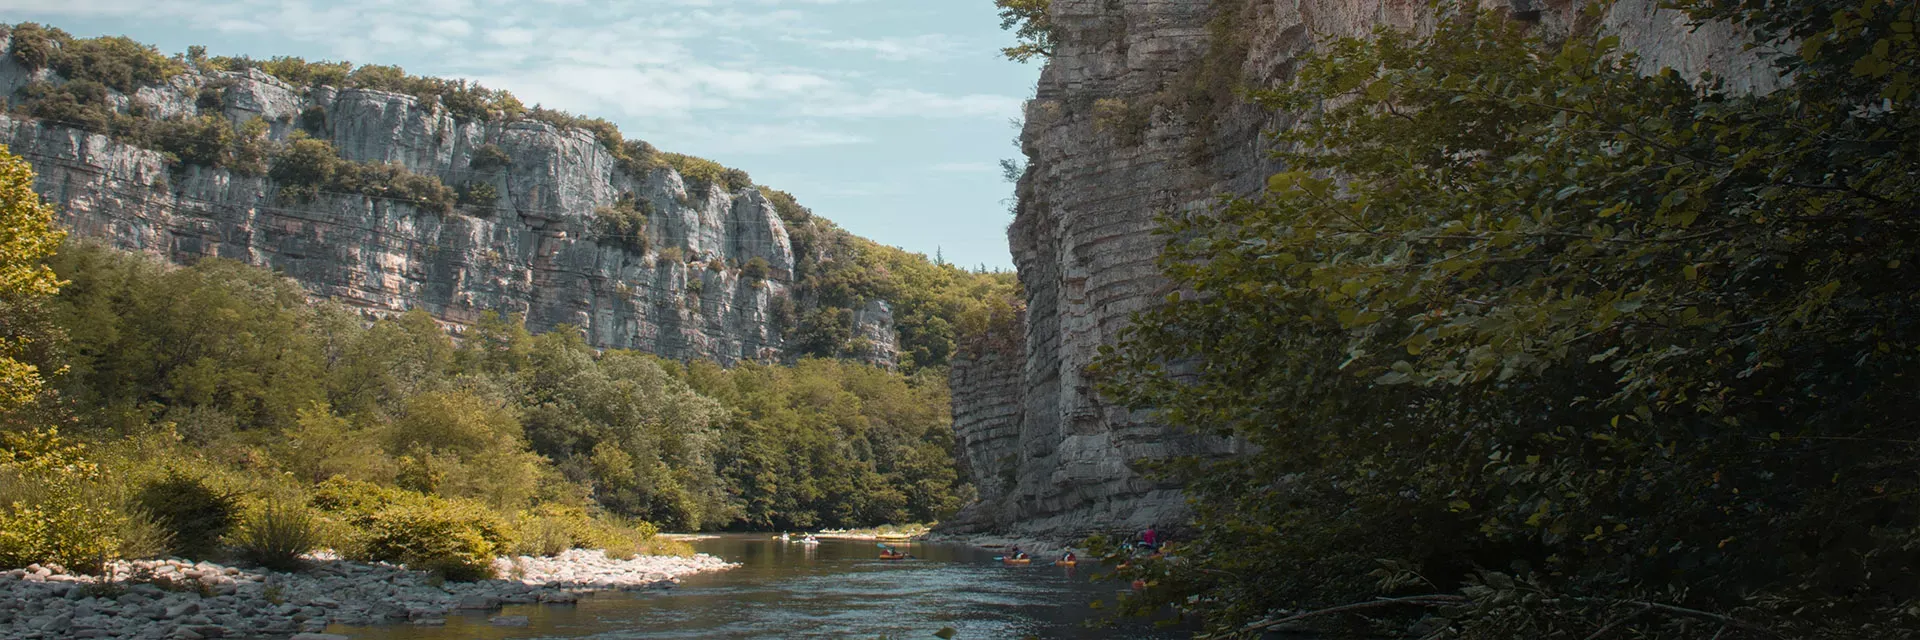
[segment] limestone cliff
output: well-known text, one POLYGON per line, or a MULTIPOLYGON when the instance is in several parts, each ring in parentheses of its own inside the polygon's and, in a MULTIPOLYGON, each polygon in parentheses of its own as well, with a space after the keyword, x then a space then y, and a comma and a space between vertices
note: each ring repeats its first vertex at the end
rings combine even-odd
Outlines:
MULTIPOLYGON (((1012 352, 976 350, 954 364, 955 424, 982 500, 948 524, 950 528, 1057 537, 1179 521, 1186 510, 1178 488, 1140 476, 1135 462, 1181 455, 1234 454, 1237 444, 1183 434, 1103 402, 1082 373, 1102 345, 1110 344, 1132 315, 1171 292, 1153 264, 1163 240, 1153 234, 1155 215, 1215 206, 1221 194, 1252 194, 1274 170, 1263 133, 1289 125, 1292 115, 1270 113, 1243 103, 1235 89, 1284 84, 1303 53, 1332 38, 1367 33, 1380 24, 1420 30, 1434 20, 1427 3, 1392 0, 1051 0, 1056 48, 1026 109, 1023 150, 1029 161, 1009 238, 1027 300, 1025 344, 1012 352), (1010 408, 1007 389, 1018 390, 1010 408)), ((1620 0, 1599 22, 1654 69, 1667 65, 1691 76, 1709 70, 1741 88, 1763 91, 1779 82, 1770 69, 1740 51, 1741 36, 1723 25, 1691 30, 1679 13, 1658 9, 1656 0, 1620 0)), ((1513 0, 1513 17, 1533 22, 1549 36, 1582 27, 1578 3, 1513 0)))
MULTIPOLYGON (((312 294, 380 315, 421 307, 457 329, 488 311, 523 314, 535 332, 564 324, 582 328, 594 346, 638 349, 673 358, 771 361, 787 356, 781 333, 792 316, 796 257, 780 215, 759 189, 696 185, 668 167, 630 173, 589 132, 533 121, 463 122, 441 106, 405 94, 321 86, 299 89, 255 68, 242 72, 191 72, 175 75, 166 84, 108 96, 117 111, 161 119, 217 114, 238 125, 257 119, 267 123, 269 139, 282 144, 302 128, 327 141, 347 161, 392 163, 451 185, 491 184, 493 198, 440 213, 392 199, 344 192, 290 199, 270 178, 170 161, 163 153, 85 131, 72 123, 0 114, 0 142, 35 165, 38 191, 58 208, 62 222, 79 236, 184 262, 212 255, 271 267, 301 282, 312 294), (646 248, 602 240, 592 230, 592 212, 630 194, 646 214, 646 248), (472 160, 484 146, 504 151, 507 161, 476 166, 472 160), (746 276, 740 266, 764 259, 766 277, 746 276)), ((875 300, 855 315, 854 334, 867 338, 869 360, 893 363, 896 332, 886 303, 875 300)), ((0 95, 17 104, 29 82, 64 83, 52 70, 28 70, 12 56, 0 56, 0 95)), ((12 46, 1 36, 0 52, 12 46)))

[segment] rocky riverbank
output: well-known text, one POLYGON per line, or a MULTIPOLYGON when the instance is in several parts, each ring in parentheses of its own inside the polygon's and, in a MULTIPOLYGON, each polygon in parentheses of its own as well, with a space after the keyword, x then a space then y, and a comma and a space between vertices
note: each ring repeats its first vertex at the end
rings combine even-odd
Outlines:
MULTIPOLYGON (((326 555, 314 556, 308 570, 291 574, 180 560, 149 560, 113 563, 103 577, 71 575, 54 565, 0 572, 0 637, 24 639, 91 638, 195 639, 206 638, 283 638, 322 631, 330 624, 354 625, 393 624, 438 625, 457 610, 491 611, 505 604, 572 603, 584 592, 672 587, 679 576, 737 566, 711 556, 641 556, 626 560, 610 559, 601 551, 574 550, 549 558, 524 557, 495 560, 498 579, 466 583, 443 582, 428 574, 387 564, 353 562, 326 555)), ((492 622, 503 625, 525 624, 524 616, 497 616, 492 622)))

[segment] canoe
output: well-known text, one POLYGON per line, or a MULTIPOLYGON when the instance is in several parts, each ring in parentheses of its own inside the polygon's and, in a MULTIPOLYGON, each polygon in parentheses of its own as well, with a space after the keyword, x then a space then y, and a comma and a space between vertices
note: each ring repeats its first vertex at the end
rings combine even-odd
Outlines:
POLYGON ((1060 560, 1053 563, 1057 566, 1069 567, 1073 567, 1077 565, 1077 561, 1060 560))
POLYGON ((1010 565, 1026 565, 1032 563, 1030 558, 1017 559, 1013 558, 1008 558, 1003 560, 1004 563, 1010 565))
POLYGON ((898 560, 905 559, 909 556, 904 553, 881 553, 878 559, 887 560, 898 560))

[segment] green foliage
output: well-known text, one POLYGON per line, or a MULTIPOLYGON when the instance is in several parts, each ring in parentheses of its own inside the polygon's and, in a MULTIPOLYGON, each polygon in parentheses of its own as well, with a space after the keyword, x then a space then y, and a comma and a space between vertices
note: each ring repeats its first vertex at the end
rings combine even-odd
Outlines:
POLYGON ((158 85, 185 70, 180 64, 162 55, 153 48, 121 36, 108 36, 86 39, 76 39, 60 29, 51 29, 31 22, 13 25, 10 30, 12 42, 10 54, 29 70, 50 68, 67 80, 95 82, 123 93, 132 93, 140 87, 158 85))
POLYGON ((35 23, 25 22, 10 26, 11 46, 10 54, 23 66, 29 70, 37 70, 49 67, 56 53, 59 43, 71 40, 70 36, 63 31, 56 28, 50 29, 35 23))
POLYGON ((825 357, 843 356, 852 337, 851 312, 873 299, 890 302, 900 337, 901 365, 906 371, 945 366, 954 353, 960 319, 1012 294, 1017 286, 1012 272, 970 271, 951 264, 936 264, 924 256, 855 237, 822 218, 794 216, 803 221, 788 228, 795 255, 794 277, 804 297, 795 323, 789 327, 788 339, 798 354, 825 357))
POLYGON ((591 229, 596 239, 611 244, 624 247, 633 252, 644 254, 649 246, 646 231, 648 219, 654 211, 651 202, 637 198, 633 193, 623 193, 612 206, 599 207, 594 210, 591 229))
POLYGON ((498 146, 494 144, 487 144, 476 147, 469 162, 469 169, 476 171, 487 171, 504 168, 511 166, 511 157, 498 146))
POLYGON ((40 305, 45 299, 55 294, 62 283, 44 261, 62 241, 65 234, 53 222, 53 208, 43 202, 33 190, 34 173, 29 163, 0 145, 0 411, 23 405, 41 392, 45 370, 31 362, 30 352, 41 350, 51 337, 44 326, 40 305))
MULTIPOLYGON (((165 269, 144 258, 82 245, 71 245, 51 261, 55 271, 70 282, 52 313, 73 341, 65 354, 71 370, 60 392, 99 425, 136 423, 197 412, 227 417, 224 423, 245 430, 283 427, 293 423, 298 411, 324 398, 321 361, 306 325, 314 311, 304 306, 305 294, 295 284, 260 269, 227 260, 205 259, 188 268, 165 269)), ((201 443, 221 437, 217 430, 199 431, 185 424, 188 438, 201 443)))
POLYGON ((659 155, 666 165, 681 175, 687 181, 690 188, 703 195, 716 186, 723 187, 726 192, 733 193, 754 186, 750 177, 745 171, 725 167, 714 161, 677 153, 663 153, 659 155))
POLYGON ((753 280, 765 280, 770 274, 770 265, 766 259, 756 256, 751 258, 742 266, 741 271, 743 277, 753 280))
POLYGON ((431 571, 450 580, 469 581, 493 578, 492 559, 513 547, 511 531, 503 520, 480 504, 462 500, 451 500, 373 485, 331 480, 315 492, 314 505, 338 518, 351 529, 351 554, 362 559, 400 563, 419 570, 431 571))
POLYGON ((1017 45, 1001 49, 1004 56, 1018 62, 1026 62, 1036 57, 1049 57, 1053 55, 1056 39, 1050 15, 1051 0, 994 0, 1002 22, 1002 29, 1015 31, 1017 45))
POLYGON ((55 563, 76 571, 92 573, 117 556, 119 540, 116 534, 125 524, 125 518, 110 501, 103 500, 97 484, 101 479, 99 467, 86 458, 84 445, 61 437, 56 430, 0 434, 0 567, 18 568, 35 563, 55 563))
POLYGON ((465 184, 458 191, 457 201, 460 206, 472 208, 489 213, 498 206, 500 196, 496 187, 490 182, 477 181, 465 184))
POLYGON ((306 200, 325 194, 355 194, 403 203, 439 214, 451 213, 457 198, 455 191, 435 176, 414 173, 397 164, 383 163, 357 163, 339 157, 328 142, 298 133, 274 158, 273 167, 268 173, 281 187, 281 197, 306 200))
POLYGON ((344 87, 353 66, 350 62, 335 62, 329 61, 309 62, 302 58, 281 56, 257 64, 258 68, 296 87, 323 86, 344 87))
POLYGON ((1208 214, 1166 218, 1163 269, 1182 293, 1143 315, 1093 372, 1116 399, 1205 434, 1237 436, 1262 453, 1223 460, 1179 460, 1161 470, 1187 481, 1197 516, 1182 562, 1139 562, 1122 573, 1153 585, 1128 602, 1133 609, 1178 602, 1224 635, 1281 611, 1416 594, 1397 614, 1435 613, 1452 637, 1759 637, 1755 625, 1783 638, 1913 637, 1915 584, 1883 570, 1907 562, 1920 535, 1911 380, 1920 365, 1915 260, 1909 204, 1920 194, 1920 125, 1908 74, 1920 61, 1911 6, 1797 0, 1696 4, 1696 16, 1730 18, 1765 40, 1804 43, 1778 61, 1794 84, 1764 96, 1694 85, 1670 72, 1644 76, 1614 38, 1580 35, 1549 47, 1501 16, 1472 12, 1446 17, 1427 38, 1389 31, 1334 43, 1302 65, 1294 86, 1261 97, 1280 112, 1316 114, 1278 140, 1287 171, 1272 177, 1266 193, 1208 214))
POLYGON ((301 556, 318 548, 321 543, 321 524, 303 504, 275 501, 250 510, 239 524, 232 541, 240 558, 269 569, 279 571, 296 571, 304 565, 301 556))
POLYGON ((120 36, 105 36, 91 39, 71 39, 62 41, 47 64, 67 80, 88 80, 100 83, 123 93, 132 93, 140 87, 158 85, 185 70, 183 66, 161 54, 154 48, 120 36))
POLYGON ((206 480, 175 470, 163 478, 146 483, 135 494, 134 503, 170 534, 174 543, 172 551, 177 555, 190 558, 207 558, 218 550, 222 539, 238 520, 239 506, 233 494, 210 485, 206 480))

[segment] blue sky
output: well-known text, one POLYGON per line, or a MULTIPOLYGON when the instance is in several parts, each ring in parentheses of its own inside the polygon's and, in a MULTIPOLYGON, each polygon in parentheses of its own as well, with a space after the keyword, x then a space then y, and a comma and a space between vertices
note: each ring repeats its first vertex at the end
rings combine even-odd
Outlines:
POLYGON ((199 43, 215 55, 283 56, 401 65, 414 74, 467 78, 514 92, 522 101, 610 119, 630 138, 644 139, 663 149, 702 156, 746 170, 760 183, 792 192, 802 203, 859 235, 967 266, 1011 267, 1005 236, 1012 186, 1003 181, 997 161, 1018 156, 1012 124, 1036 79, 1038 67, 1007 62, 997 52, 1010 41, 986 0, 0 0, 0 20, 45 22, 80 36, 125 35, 174 53, 199 43))

